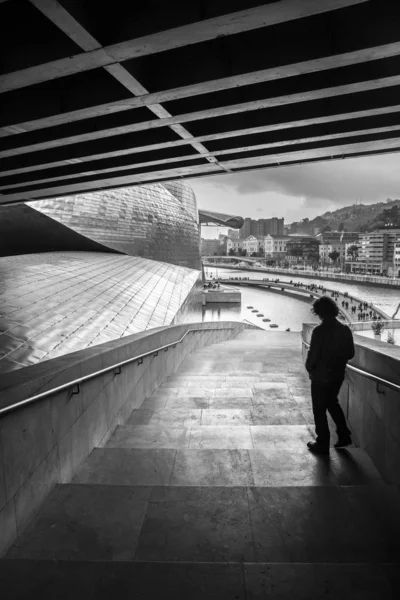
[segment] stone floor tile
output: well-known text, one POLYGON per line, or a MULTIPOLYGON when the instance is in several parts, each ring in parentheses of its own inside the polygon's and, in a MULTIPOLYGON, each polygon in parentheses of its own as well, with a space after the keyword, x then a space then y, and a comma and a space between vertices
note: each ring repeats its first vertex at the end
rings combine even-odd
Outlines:
POLYGON ((225 388, 219 388, 215 389, 213 393, 213 397, 230 397, 233 395, 236 397, 250 397, 254 394, 251 387, 235 387, 235 389, 225 388))
POLYGON ((227 398, 219 397, 214 397, 210 399, 209 408, 212 409, 224 410, 233 409, 251 409, 253 406, 253 402, 251 397, 231 397, 227 398))
POLYGON ((72 483, 112 485, 168 485, 171 477, 176 451, 175 449, 139 448, 96 448, 78 471, 72 483))
POLYGON ((247 600, 286 600, 290 599, 295 600, 388 600, 392 599, 387 583, 379 568, 371 565, 321 564, 245 564, 244 566, 247 600))
POLYGON ((220 561, 254 561, 254 550, 246 488, 240 487, 158 487, 153 488, 136 551, 134 560, 215 562, 220 561))
POLYGON ((381 475, 366 452, 360 448, 350 447, 339 449, 330 452, 330 457, 331 467, 337 480, 337 485, 384 485, 385 483, 381 475))
POLYGON ((208 410, 203 411, 201 418, 201 425, 207 425, 211 426, 216 425, 221 426, 244 425, 251 425, 253 422, 251 411, 248 409, 215 409, 211 408, 208 410))
POLYGON ((242 564, 216 563, 196 563, 112 562, 54 561, 2 560, 0 564, 0 587, 7 600, 25 600, 29 598, 39 598, 43 600, 71 600, 71 598, 90 600, 108 600, 112 598, 137 598, 141 600, 152 600, 159 598, 166 600, 230 600, 246 600, 242 564))
POLYGON ((151 410, 164 408, 166 404, 167 400, 167 397, 146 397, 140 407, 142 409, 147 409, 151 410))
POLYGON ((261 382, 257 382, 252 386, 256 390, 267 390, 267 391, 271 390, 275 391, 276 390, 283 390, 287 391, 288 390, 288 386, 286 382, 284 381, 259 381, 261 382))
POLYGON ((309 428, 305 425, 285 425, 257 426, 250 426, 251 435, 255 449, 269 448, 274 447, 279 448, 286 448, 294 452, 302 450, 306 444, 311 438, 309 428))
POLYGON ((132 560, 144 518, 152 487, 141 487, 64 484, 55 488, 43 505, 37 517, 18 541, 8 552, 8 558, 28 558, 37 559, 123 561, 132 560))
POLYGON ((300 411, 292 408, 288 407, 270 404, 268 405, 259 405, 251 410, 252 425, 304 425, 306 422, 300 411))
POLYGON ((252 450, 249 451, 252 467, 255 486, 308 486, 337 485, 338 483, 330 464, 329 457, 321 456, 316 456, 309 452, 306 447, 299 449, 293 450, 285 448, 276 448, 272 446, 266 449, 252 450))
POLYGON ((193 426, 190 431, 190 435, 189 448, 227 449, 249 449, 253 448, 253 444, 249 426, 241 426, 239 425, 226 427, 201 425, 199 426, 193 426))
POLYGON ((276 401, 283 400, 289 405, 296 406, 295 401, 292 396, 289 390, 284 388, 277 388, 263 389, 253 388, 253 393, 254 401, 261 403, 265 401, 276 401))
POLYGON ((239 450, 221 449, 217 450, 209 449, 198 449, 191 448, 177 451, 170 484, 184 486, 194 485, 201 486, 247 486, 254 485, 250 459, 248 450, 239 450))
POLYGON ((114 434, 109 440, 105 446, 109 448, 115 447, 124 448, 164 448, 175 449, 189 446, 190 429, 182 427, 175 427, 159 425, 138 425, 136 426, 130 426, 118 427, 114 434))
POLYGON ((399 599, 400 595, 400 563, 388 565, 389 564, 383 565, 381 568, 387 582, 388 582, 392 595, 390 596, 391 600, 399 599))
POLYGON ((130 425, 147 425, 149 422, 153 414, 153 410, 146 408, 142 408, 138 409, 134 409, 126 423, 130 425))
POLYGON ((192 397, 179 397, 174 398, 172 397, 167 399, 165 406, 160 410, 165 410, 172 411, 184 409, 189 410, 195 410, 206 409, 210 407, 211 398, 201 398, 190 396, 192 397))
POLYGON ((340 563, 357 562, 367 562, 374 559, 378 554, 369 531, 369 526, 360 527, 355 518, 355 512, 350 506, 342 488, 335 486, 314 486, 312 487, 269 487, 249 488, 249 500, 253 533, 256 550, 256 562, 313 562, 317 563, 330 562, 340 563))
POLYGON ((233 391, 239 388, 246 388, 251 389, 254 384, 255 380, 251 378, 245 377, 247 378, 244 378, 240 381, 229 381, 223 382, 220 384, 220 388, 224 389, 228 389, 231 391, 233 391))
POLYGON ((359 530, 365 531, 367 536, 367 542, 371 559, 379 561, 400 563, 400 492, 396 486, 387 485, 383 486, 345 486, 341 488, 352 511, 353 519, 359 530))
POLYGON ((163 409, 156 411, 154 411, 149 424, 152 426, 166 426, 170 425, 174 427, 187 427, 193 424, 200 424, 202 413, 201 409, 176 408, 172 409, 168 406, 163 409))

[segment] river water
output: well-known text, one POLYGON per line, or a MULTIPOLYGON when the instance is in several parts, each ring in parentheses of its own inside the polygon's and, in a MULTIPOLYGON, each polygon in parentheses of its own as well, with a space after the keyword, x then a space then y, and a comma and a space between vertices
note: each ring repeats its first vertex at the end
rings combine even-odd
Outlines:
MULTIPOLYGON (((293 331, 301 331, 303 322, 320 322, 311 312, 312 298, 308 301, 292 298, 275 292, 241 287, 242 297, 241 305, 220 304, 203 306, 203 321, 234 320, 241 320, 245 319, 259 326, 269 330, 269 323, 264 323, 261 318, 251 311, 256 309, 273 323, 278 325, 278 330, 285 330, 289 328, 293 331)), ((341 292, 347 292, 351 295, 372 303, 383 310, 388 315, 393 315, 400 301, 400 290, 345 282, 334 282, 329 280, 302 278, 302 277, 243 271, 206 267, 205 272, 207 279, 218 274, 220 278, 248 277, 252 279, 275 278, 285 281, 303 282, 307 284, 314 283, 319 286, 322 282, 329 289, 335 289, 341 292)), ((399 337, 400 330, 396 330, 396 338, 399 337)), ((396 317, 400 319, 400 311, 396 317)), ((382 340, 386 339, 382 335, 382 340)))

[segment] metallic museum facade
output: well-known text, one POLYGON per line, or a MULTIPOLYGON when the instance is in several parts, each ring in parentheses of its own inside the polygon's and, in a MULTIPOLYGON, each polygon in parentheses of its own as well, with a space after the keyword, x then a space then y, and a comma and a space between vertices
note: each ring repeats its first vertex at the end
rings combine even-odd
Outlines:
POLYGON ((201 277, 199 216, 194 192, 187 183, 178 181, 73 196, 0 207, 0 355, 0 373, 16 369, 117 338, 184 319, 185 311, 201 314, 201 277))

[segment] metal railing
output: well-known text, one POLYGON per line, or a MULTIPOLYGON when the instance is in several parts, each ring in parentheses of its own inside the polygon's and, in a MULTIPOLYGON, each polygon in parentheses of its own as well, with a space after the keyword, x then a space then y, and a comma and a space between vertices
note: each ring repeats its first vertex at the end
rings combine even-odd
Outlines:
MULTIPOLYGON (((112 371, 116 371, 116 375, 120 374, 122 367, 133 362, 138 361, 139 365, 143 363, 143 359, 152 355, 156 357, 160 351, 168 351, 169 348, 173 348, 178 344, 182 343, 188 334, 194 332, 225 331, 231 331, 235 328, 227 327, 211 327, 209 328, 193 328, 189 329, 177 340, 139 355, 130 358, 89 374, 42 392, 10 405, 0 408, 0 417, 5 414, 34 402, 41 400, 47 397, 70 388, 78 388, 72 391, 71 396, 80 393, 80 384, 112 371)), ((243 321, 238 321, 239 325, 243 321)))
MULTIPOLYGON (((400 385, 391 382, 369 372, 354 366, 347 364, 346 368, 359 374, 365 376, 365 377, 374 381, 378 384, 380 384, 400 392, 400 385)), ((311 345, 302 338, 302 342, 308 349, 311 345)))

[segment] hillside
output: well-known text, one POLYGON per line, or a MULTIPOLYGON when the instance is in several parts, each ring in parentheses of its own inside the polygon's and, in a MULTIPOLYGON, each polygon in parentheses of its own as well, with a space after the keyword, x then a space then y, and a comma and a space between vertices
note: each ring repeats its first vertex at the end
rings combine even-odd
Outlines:
POLYGON ((400 226, 400 199, 389 199, 385 202, 381 202, 373 204, 356 204, 349 206, 343 207, 334 211, 329 211, 312 219, 303 219, 302 222, 292 223, 291 228, 291 233, 314 233, 315 228, 321 228, 328 226, 333 230, 340 230, 343 228, 348 231, 366 231, 382 227, 390 223, 396 226, 400 226))

